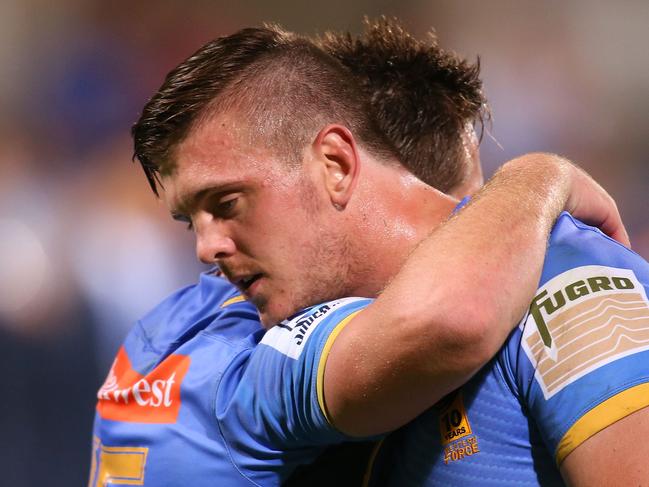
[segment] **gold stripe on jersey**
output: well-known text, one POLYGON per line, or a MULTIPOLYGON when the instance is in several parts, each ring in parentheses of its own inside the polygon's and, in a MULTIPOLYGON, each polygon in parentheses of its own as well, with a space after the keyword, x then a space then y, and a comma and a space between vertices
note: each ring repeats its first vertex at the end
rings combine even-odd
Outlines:
POLYGON ((245 301, 245 297, 242 295, 237 295, 225 301, 221 306, 221 308, 224 308, 232 304, 245 301))
POLYGON ((623 391, 601 403, 577 420, 565 434, 559 443, 555 454, 557 465, 561 464, 568 454, 589 438, 614 423, 637 411, 649 406, 649 383, 644 383, 623 391))
POLYGON ((316 387, 318 402, 321 410, 329 424, 333 426, 333 423, 325 405, 324 394, 324 374, 327 358, 334 341, 343 329, 360 310, 358 310, 345 318, 339 323, 334 328, 327 339, 323 348, 319 361, 317 376, 317 382, 316 387))

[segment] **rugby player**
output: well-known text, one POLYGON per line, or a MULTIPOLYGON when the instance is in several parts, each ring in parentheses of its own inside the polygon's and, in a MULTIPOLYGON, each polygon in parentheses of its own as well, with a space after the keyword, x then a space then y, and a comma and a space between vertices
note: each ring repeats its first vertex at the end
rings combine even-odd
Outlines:
MULTIPOLYGON (((564 480, 573 485, 643 485, 647 481, 646 450, 632 438, 647 431, 649 392, 649 305, 647 298, 649 267, 641 257, 564 214, 552 232, 540 284, 527 314, 496 357, 469 382, 383 442, 375 462, 371 485, 562 485, 564 480)), ((352 69, 366 69, 358 60, 374 61, 354 53, 371 43, 382 45, 381 55, 398 60, 422 57, 430 47, 410 37, 399 24, 378 22, 357 40, 348 34, 328 34, 326 47, 352 69)), ((427 139, 421 138, 416 153, 427 139)))
MULTIPOLYGON (((249 479, 260 484, 275 483, 285 477, 290 467, 313 456, 315 443, 326 444, 358 433, 353 427, 358 411, 377 400, 370 381, 368 394, 345 398, 344 386, 337 401, 351 400, 351 409, 335 407, 329 417, 346 435, 334 429, 325 416, 324 395, 329 407, 341 384, 332 365, 345 359, 340 343, 365 335, 364 344, 380 348, 388 361, 399 368, 413 359, 427 369, 401 375, 408 384, 395 384, 394 380, 383 380, 379 396, 389 390, 410 389, 416 373, 425 392, 418 397, 413 393, 409 399, 426 406, 471 375, 497 348, 524 307, 511 304, 518 299, 525 303, 524 288, 531 297, 541 264, 534 270, 529 260, 541 260, 546 236, 552 219, 563 204, 572 209, 573 200, 567 200, 566 193, 572 183, 585 182, 582 174, 554 157, 537 155, 521 160, 502 171, 485 197, 479 198, 440 231, 423 241, 399 276, 376 302, 356 315, 333 343, 326 369, 318 376, 317 363, 324 364, 326 354, 323 350, 331 331, 326 323, 335 317, 366 305, 368 300, 343 300, 309 309, 293 322, 282 323, 263 338, 252 326, 244 326, 241 336, 234 333, 250 308, 235 296, 221 290, 213 303, 217 309, 224 310, 218 319, 206 324, 190 314, 178 318, 187 324, 181 331, 157 327, 140 327, 131 341, 143 352, 136 363, 131 363, 128 354, 123 350, 104 389, 104 418, 124 424, 103 424, 107 439, 111 433, 117 438, 137 422, 140 434, 132 435, 129 445, 114 448, 106 442, 98 447, 95 480, 119 482, 122 477, 110 473, 109 465, 119 463, 123 468, 127 457, 133 466, 132 475, 156 475, 151 482, 173 483, 175 467, 168 454, 175 451, 185 464, 203 467, 215 453, 227 461, 205 467, 203 481, 210 484, 215 479, 249 479), (392 324, 409 333, 403 324, 419 329, 419 347, 430 345, 431 354, 447 346, 451 352, 444 364, 408 348, 408 333, 403 336, 406 347, 389 350, 395 343, 392 324), (421 280, 419 292, 424 292, 430 305, 422 307, 420 316, 402 314, 403 308, 393 306, 398 295, 408 291, 415 275, 421 280), (512 240, 496 251, 477 227, 485 224, 492 214, 492 229, 508 233, 512 240), (511 258, 511 265, 536 275, 513 279, 499 272, 500 263, 511 258), (500 295, 488 297, 483 286, 488 282, 507 288, 509 303, 502 303, 500 295), (531 241, 518 257, 510 250, 522 235, 531 241), (452 317, 448 307, 450 295, 467 306, 468 312, 458 308, 452 317), (531 193, 523 192, 525 176, 538 187, 531 193), (445 295, 440 286, 445 271, 450 291, 445 295), (482 307, 484 314, 477 320, 471 304, 482 307), (506 222, 501 216, 505 210, 511 212, 515 222, 506 222), (531 213, 525 224, 521 204, 531 213), (475 251, 482 251, 480 266, 475 261, 475 251), (438 278, 425 270, 439 268, 438 278), (477 281, 473 290, 466 283, 473 278, 477 281), (204 408, 204 414, 192 414, 199 406, 204 408), (475 266, 467 276, 465 265, 475 266), (373 322, 372 332, 363 324, 373 322), (119 382, 126 375, 130 381, 119 382), (168 439, 166 446, 157 445, 168 439)), ((347 294, 374 295, 397 269, 405 257, 441 218, 439 211, 423 216, 419 208, 413 207, 413 215, 404 214, 399 226, 394 225, 396 215, 385 205, 368 198, 370 188, 387 190, 395 181, 405 189, 398 202, 388 190, 387 199, 403 211, 405 204, 422 203, 429 211, 435 209, 431 202, 444 197, 408 175, 395 160, 382 161, 357 142, 352 133, 340 124, 326 125, 315 140, 318 148, 335 151, 307 160, 316 173, 294 179, 275 153, 280 138, 275 136, 259 149, 243 143, 252 134, 249 120, 204 118, 190 112, 191 132, 173 140, 174 168, 170 173, 162 172, 166 195, 177 205, 178 190, 192 193, 192 202, 180 197, 187 213, 175 212, 179 218, 190 216, 197 230, 199 251, 207 261, 217 262, 260 308, 262 319, 269 325, 322 299, 347 294), (338 233, 333 240, 320 232, 318 223, 327 223, 326 228, 333 230, 333 220, 346 215, 344 225, 349 231, 351 223, 365 223, 364 230, 386 240, 370 254, 384 259, 385 270, 353 268, 362 275, 336 269, 332 272, 318 266, 319 260, 330 253, 343 265, 360 247, 338 233), (286 217, 297 216, 305 234, 311 229, 317 240, 310 246, 302 237, 290 244, 282 238, 303 236, 285 225, 270 232, 253 219, 236 222, 245 196, 253 204, 247 208, 249 219, 254 206, 273 200, 283 203, 286 217), (231 237, 205 231, 212 225, 213 230, 239 225, 251 237, 262 236, 272 253, 255 258, 263 273, 244 274, 258 269, 239 267, 247 262, 231 259, 241 250, 229 246, 236 241, 231 237), (229 186, 226 194, 215 193, 215 176, 223 177, 222 171, 206 170, 204 158, 212 149, 242 169, 251 162, 248 185, 229 186), (202 132, 202 124, 213 128, 214 123, 228 136, 228 140, 208 137, 209 152, 190 141, 202 132), (352 193, 357 196, 379 213, 362 213, 351 199, 352 193), (184 150, 198 149, 188 159, 196 170, 186 172, 180 155, 184 150), (294 294, 282 284, 288 273, 296 282, 298 293, 294 294), (369 168, 370 187, 357 172, 361 162, 369 168), (323 281, 315 289, 307 278, 321 275, 323 281), (210 220, 196 219, 208 209, 217 215, 210 220), (227 247, 208 258, 215 245, 227 247), (292 190, 292 206, 283 191, 292 190), (397 242, 391 256, 384 250, 397 242), (292 256, 296 261, 279 258, 281 254, 292 256), (363 278, 368 284, 351 282, 363 278), (286 305, 274 297, 286 298, 286 305), (191 178, 178 180, 181 174, 191 178), (263 155, 267 165, 258 159, 263 155), (328 206, 318 206, 328 200, 328 206)), ((247 31, 248 39, 234 36, 216 42, 216 50, 236 46, 236 41, 281 41, 275 46, 266 42, 248 46, 256 49, 298 47, 302 54, 314 54, 313 47, 272 30, 247 31)), ((361 434, 379 433, 413 417, 403 399, 383 406, 383 411, 366 411, 364 416, 373 416, 378 424, 369 419, 359 426, 361 434)), ((237 239, 238 245, 250 252, 265 242, 237 239)), ((325 68, 344 81, 345 72, 325 58, 325 68)), ((374 359, 358 348, 353 355, 370 367, 374 359)), ((359 380, 364 370, 350 368, 350 379, 359 380)), ((589 203, 599 205, 608 201, 598 193, 589 203)), ((175 73, 180 76, 193 75, 186 64, 175 73)), ((155 97, 144 112, 151 116, 156 101, 155 97)), ((287 119, 259 119, 281 125, 287 119)), ((154 162, 141 152, 137 155, 147 164, 154 162)), ((164 117, 170 113, 160 109, 156 116, 164 117)), ((172 148, 155 144, 164 153, 172 148)), ((204 102, 214 101, 216 95, 212 93, 204 102)), ((229 117, 237 113, 231 104, 229 117)), ((447 202, 445 207, 449 212, 454 204, 447 202)), ((286 69, 285 57, 278 67, 286 69)), ((291 170, 304 173, 299 165, 291 170)), ((254 130, 263 128, 255 121, 254 130)), ((297 120, 297 128, 305 121, 297 120)))

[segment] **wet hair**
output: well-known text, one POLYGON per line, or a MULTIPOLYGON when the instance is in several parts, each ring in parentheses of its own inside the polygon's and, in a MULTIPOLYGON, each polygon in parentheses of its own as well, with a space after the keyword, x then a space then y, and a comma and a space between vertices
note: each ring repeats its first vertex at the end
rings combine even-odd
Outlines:
POLYGON ((234 110, 250 129, 250 141, 262 139, 264 145, 289 162, 300 163, 303 147, 328 123, 339 123, 348 127, 363 147, 380 158, 395 158, 394 150, 371 116, 367 100, 353 73, 334 57, 328 54, 310 40, 284 31, 276 26, 268 25, 260 28, 247 28, 209 42, 168 74, 162 86, 145 105, 139 119, 132 128, 134 143, 134 156, 141 164, 153 191, 158 194, 159 176, 173 170, 175 149, 196 125, 209 116, 234 110))
POLYGON ((490 117, 481 84, 479 58, 473 65, 452 52, 439 47, 436 35, 432 30, 424 41, 416 39, 395 19, 382 17, 372 21, 365 19, 365 31, 357 37, 349 33, 328 32, 317 40, 319 46, 338 60, 352 72, 368 98, 375 122, 396 151, 399 161, 424 182, 446 193, 462 182, 469 168, 464 135, 467 126, 481 125, 490 117))

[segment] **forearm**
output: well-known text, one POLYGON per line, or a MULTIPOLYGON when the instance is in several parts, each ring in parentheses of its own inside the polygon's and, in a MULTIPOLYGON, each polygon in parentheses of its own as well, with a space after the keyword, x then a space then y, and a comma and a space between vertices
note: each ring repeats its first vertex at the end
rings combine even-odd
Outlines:
MULTIPOLYGON (((548 238, 557 217, 564 210, 604 231, 627 246, 629 242, 614 201, 590 176, 563 158, 552 154, 527 154, 505 164, 467 206, 464 210, 440 227, 416 249, 386 293, 387 300, 397 301, 406 297, 424 305, 419 309, 413 309, 415 314, 422 317, 418 325, 447 326, 450 333, 464 338, 478 367, 494 355, 526 310, 536 290, 543 265, 548 238), (441 313, 426 324, 426 310, 432 303, 441 313), (434 273, 422 280, 422 269, 433 269, 434 273)), ((418 323, 413 316, 404 322, 418 323)))
POLYGON ((401 319, 405 329, 431 329, 430 338, 437 346, 452 347, 459 363, 479 366, 495 354, 513 327, 522 317, 536 289, 543 264, 547 240, 555 219, 566 205, 569 198, 573 171, 569 164, 556 156, 543 154, 531 154, 507 163, 464 209, 435 231, 416 248, 397 276, 374 305, 382 314, 400 308, 409 314, 401 319))

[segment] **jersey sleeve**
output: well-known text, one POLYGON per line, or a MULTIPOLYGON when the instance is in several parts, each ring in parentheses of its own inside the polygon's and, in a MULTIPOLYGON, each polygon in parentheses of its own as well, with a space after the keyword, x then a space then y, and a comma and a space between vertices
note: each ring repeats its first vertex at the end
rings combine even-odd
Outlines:
POLYGON ((256 440, 257 446, 265 444, 272 448, 288 450, 335 443, 349 439, 333 427, 327 418, 322 392, 322 380, 328 352, 336 336, 356 314, 372 301, 364 298, 345 298, 313 307, 290 320, 285 321, 268 331, 250 356, 242 376, 236 379, 237 387, 232 391, 219 390, 219 397, 227 399, 227 404, 221 404, 220 418, 223 429, 232 441, 251 434, 256 440))
POLYGON ((557 223, 551 237, 540 286, 518 333, 519 341, 510 342, 507 351, 519 396, 538 426, 544 440, 560 465, 568 454, 593 435, 626 416, 649 405, 649 303, 647 296, 649 285, 649 264, 637 254, 605 236, 599 231, 563 214, 557 223))

